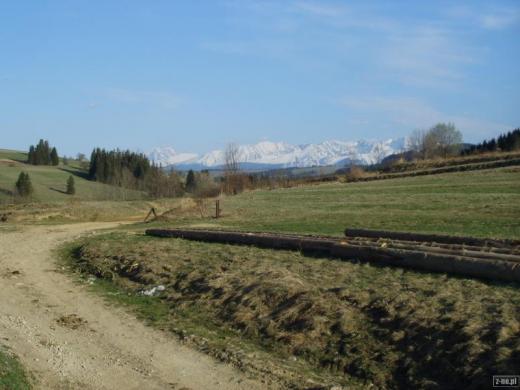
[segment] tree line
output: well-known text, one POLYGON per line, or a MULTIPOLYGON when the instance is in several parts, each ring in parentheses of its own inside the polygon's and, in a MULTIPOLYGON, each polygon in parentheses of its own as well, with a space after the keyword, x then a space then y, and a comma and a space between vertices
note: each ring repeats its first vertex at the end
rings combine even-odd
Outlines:
POLYGON ((40 139, 40 140, 36 146, 31 145, 29 149, 27 163, 34 165, 50 165, 57 166, 59 163, 59 158, 58 153, 56 147, 51 148, 47 140, 40 139))
POLYGON ((466 149, 461 152, 462 155, 469 155, 479 153, 499 151, 509 151, 520 150, 520 128, 501 134, 497 137, 492 138, 488 140, 485 140, 477 145, 473 145, 466 149))
POLYGON ((129 151, 113 150, 108 150, 97 148, 92 151, 88 171, 88 179, 112 185, 148 192, 151 197, 172 197, 182 195, 183 191, 182 185, 180 179, 175 171, 165 172, 161 167, 150 162, 146 155, 129 151))

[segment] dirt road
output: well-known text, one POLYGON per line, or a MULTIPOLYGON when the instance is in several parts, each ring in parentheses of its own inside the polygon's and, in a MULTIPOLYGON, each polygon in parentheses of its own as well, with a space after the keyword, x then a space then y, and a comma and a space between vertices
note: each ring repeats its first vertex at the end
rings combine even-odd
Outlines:
POLYGON ((115 226, 115 223, 85 223, 71 225, 22 227, 15 231, 0 231, 0 343, 8 346, 17 354, 24 365, 36 378, 36 388, 41 389, 225 389, 255 389, 264 388, 261 384, 246 378, 244 374, 205 355, 181 345, 176 340, 161 332, 145 326, 138 320, 121 309, 107 306, 101 298, 91 294, 58 269, 52 250, 61 243, 93 230, 115 226))

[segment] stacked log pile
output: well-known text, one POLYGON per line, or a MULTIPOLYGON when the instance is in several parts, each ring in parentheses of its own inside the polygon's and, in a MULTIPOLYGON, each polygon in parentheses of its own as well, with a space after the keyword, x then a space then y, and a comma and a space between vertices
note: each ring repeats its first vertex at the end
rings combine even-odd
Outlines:
POLYGON ((346 229, 344 239, 331 237, 265 233, 257 233, 186 229, 148 229, 145 234, 160 237, 170 237, 209 242, 215 242, 232 244, 253 245, 265 248, 294 250, 348 260, 368 261, 381 264, 488 279, 520 282, 520 241, 485 239, 436 235, 423 235, 419 234, 352 229, 346 229))

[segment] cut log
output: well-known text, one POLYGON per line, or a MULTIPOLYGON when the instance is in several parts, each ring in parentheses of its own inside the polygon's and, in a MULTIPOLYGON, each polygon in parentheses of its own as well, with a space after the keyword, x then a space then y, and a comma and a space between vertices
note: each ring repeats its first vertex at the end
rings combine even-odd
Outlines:
POLYGON ((405 232, 386 231, 362 229, 355 229, 347 228, 344 233, 348 237, 360 237, 383 238, 421 242, 433 242, 451 244, 482 246, 509 247, 513 247, 520 246, 520 240, 512 240, 506 239, 502 240, 498 239, 486 239, 470 237, 455 236, 435 234, 424 234, 405 232))
MULTIPOLYGON (((148 229, 145 234, 160 237, 173 237, 200 241, 259 246, 264 248, 294 250, 314 253, 346 260, 358 260, 393 266, 398 266, 422 270, 447 273, 478 278, 520 282, 520 263, 517 256, 486 252, 483 258, 481 252, 475 251, 452 250, 419 244, 413 247, 413 243, 398 244, 402 247, 385 247, 377 246, 372 242, 367 245, 357 242, 353 244, 348 241, 344 241, 331 237, 302 236, 270 233, 254 233, 185 229, 148 229)), ((486 244, 490 245, 495 240, 485 240, 486 244)))

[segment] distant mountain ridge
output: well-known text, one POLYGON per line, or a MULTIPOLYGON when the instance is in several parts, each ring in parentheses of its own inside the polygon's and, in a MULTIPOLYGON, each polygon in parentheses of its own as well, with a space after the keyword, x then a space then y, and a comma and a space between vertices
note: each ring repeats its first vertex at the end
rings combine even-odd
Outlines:
MULTIPOLYGON (((351 162, 367 165, 379 162, 388 155, 401 152, 405 149, 406 141, 405 138, 378 140, 341 141, 333 140, 315 144, 296 145, 280 142, 263 141, 252 145, 238 145, 238 161, 244 167, 259 169, 270 169, 294 167, 303 167, 341 165, 351 162)), ((177 153, 172 147, 158 147, 148 153, 148 157, 156 163, 166 167, 173 166, 179 169, 208 169, 222 167, 225 163, 225 152, 221 150, 215 150, 201 156, 194 153, 177 153)))

